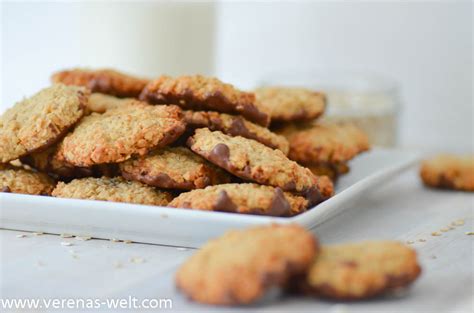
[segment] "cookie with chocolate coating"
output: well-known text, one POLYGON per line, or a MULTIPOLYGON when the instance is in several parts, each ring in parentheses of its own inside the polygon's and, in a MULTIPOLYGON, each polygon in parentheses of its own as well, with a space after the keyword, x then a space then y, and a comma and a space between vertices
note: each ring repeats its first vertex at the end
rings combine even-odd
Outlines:
POLYGON ((142 204, 163 206, 167 205, 172 198, 171 194, 167 192, 159 190, 136 181, 128 181, 120 177, 108 178, 110 177, 94 178, 87 178, 75 179, 68 183, 60 182, 58 184, 51 194, 55 197, 66 198, 96 200, 142 204))
POLYGON ((421 273, 421 268, 417 260, 416 251, 396 241, 368 241, 357 243, 322 246, 320 254, 315 259, 305 276, 298 281, 297 285, 303 292, 320 297, 342 300, 356 300, 370 298, 398 288, 405 287, 414 282, 421 273))
POLYGON ((73 131, 64 138, 59 147, 59 156, 63 157, 66 162, 78 167, 89 167, 96 164, 122 162, 134 156, 145 155, 153 149, 165 146, 173 142, 184 132, 185 128, 180 108, 176 106, 154 106, 134 100, 130 104, 109 110, 102 114, 94 113, 83 118, 73 131))
POLYGON ((217 130, 232 136, 241 136, 246 138, 255 140, 271 148, 280 150, 287 156, 289 149, 289 144, 285 137, 276 134, 266 128, 248 121, 242 117, 210 111, 191 111, 189 110, 184 112, 184 119, 189 127, 194 128, 199 128, 206 127, 213 131, 217 130))
POLYGON ((254 94, 241 91, 229 84, 224 83, 215 78, 193 75, 195 76, 183 76, 175 78, 167 76, 162 76, 148 84, 140 95, 140 99, 155 104, 175 104, 180 106, 184 109, 200 111, 216 111, 230 114, 241 115, 248 120, 267 127, 270 121, 270 116, 268 110, 264 107, 256 104, 254 94))
POLYGON ((331 123, 327 122, 314 124, 310 123, 295 124, 291 124, 275 131, 286 137, 290 143, 290 147, 289 158, 303 164, 328 163, 343 163, 348 161, 362 152, 367 151, 370 147, 367 135, 360 129, 354 125, 346 123, 331 123))
POLYGON ((188 145, 193 151, 202 156, 211 162, 223 168, 233 174, 244 179, 275 187, 279 187, 284 191, 295 192, 305 196, 309 201, 311 206, 327 199, 333 195, 333 185, 329 178, 324 176, 318 177, 312 174, 310 170, 301 166, 295 162, 290 160, 279 150, 274 150, 256 141, 241 137, 233 137, 226 135, 219 131, 213 132, 205 128, 197 129, 194 135, 188 139, 188 145))
POLYGON ((96 70, 80 68, 75 69, 65 70, 56 73, 52 75, 51 79, 53 83, 61 83, 67 85, 83 86, 89 88, 92 92, 96 92, 121 97, 130 97, 137 98, 149 80, 136 77, 111 69, 98 69, 96 70))
POLYGON ((260 103, 271 110, 271 122, 286 122, 295 121, 312 120, 320 116, 324 113, 326 105, 326 98, 325 94, 303 88, 287 87, 263 87, 254 91, 258 103, 260 103))
POLYGON ((462 156, 443 154, 423 161, 420 170, 420 175, 425 185, 437 188, 452 189, 467 191, 474 191, 474 155, 467 156, 462 156))
POLYGON ((123 177, 130 180, 136 180, 149 185, 162 188, 188 190, 202 188, 207 186, 228 183, 231 181, 231 177, 228 173, 217 167, 185 147, 167 147, 162 149, 158 149, 143 157, 135 158, 129 160, 119 165, 123 177))
POLYGON ((52 145, 64 136, 67 131, 77 122, 82 118, 88 100, 89 94, 86 89, 78 87, 73 87, 57 84, 42 90, 33 96, 17 103, 11 108, 5 111, 0 118, 0 163, 6 163, 33 152, 42 150, 52 145))
POLYGON ((184 193, 175 198, 169 205, 178 208, 188 208, 197 210, 214 211, 273 216, 292 216, 303 212, 307 209, 308 201, 301 196, 297 196, 287 192, 283 192, 282 188, 248 183, 241 184, 225 184, 213 186, 184 193))
POLYGON ((50 195, 55 186, 55 182, 47 174, 32 171, 4 164, 0 164, 0 192, 6 192, 36 195, 50 195))
POLYGON ((175 278, 177 287, 192 300, 203 303, 218 305, 230 305, 249 304, 261 298, 269 288, 284 285, 292 276, 304 273, 318 252, 318 243, 314 236, 308 231, 298 225, 271 225, 255 227, 244 230, 229 231, 219 238, 210 241, 187 260, 179 269, 175 278))

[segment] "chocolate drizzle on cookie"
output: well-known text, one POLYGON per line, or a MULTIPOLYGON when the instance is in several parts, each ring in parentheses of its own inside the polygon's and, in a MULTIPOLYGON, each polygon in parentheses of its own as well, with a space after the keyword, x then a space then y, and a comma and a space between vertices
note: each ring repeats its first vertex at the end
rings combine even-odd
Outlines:
POLYGON ((233 136, 240 136, 238 135, 245 137, 250 138, 249 135, 252 136, 256 136, 250 132, 245 125, 243 119, 238 117, 233 120, 230 128, 229 129, 228 133, 233 136))
POLYGON ((230 159, 230 151, 228 146, 222 143, 219 143, 213 148, 209 155, 209 160, 214 163, 224 168, 228 168, 228 164, 230 159))
POLYGON ((455 189, 455 185, 452 179, 450 179, 444 174, 440 174, 439 177, 439 187, 445 189, 455 189))
POLYGON ((309 204, 310 207, 318 204, 326 200, 322 195, 320 191, 317 187, 313 187, 309 188, 303 192, 303 196, 308 200, 309 204))
POLYGON ((134 173, 133 170, 129 172, 125 169, 122 169, 122 175, 125 179, 130 180, 136 180, 151 186, 162 188, 171 189, 183 189, 187 190, 194 189, 195 187, 192 182, 186 181, 180 183, 171 178, 170 176, 165 173, 159 173, 155 175, 151 175, 147 172, 139 173, 134 173))
POLYGON ((237 211, 237 207, 225 190, 221 190, 218 195, 214 208, 216 211, 231 212, 235 212, 237 211))
POLYGON ((291 181, 287 182, 283 187, 282 186, 283 190, 288 191, 294 191, 296 189, 296 185, 295 181, 291 181))
POLYGON ((271 140, 267 140, 264 138, 250 131, 246 126, 243 118, 239 117, 236 117, 232 122, 231 126, 230 127, 227 132, 229 134, 233 136, 240 136, 257 141, 269 147, 274 149, 278 149, 279 147, 271 142, 271 140))
POLYGON ((153 184, 152 185, 163 188, 177 188, 180 184, 181 186, 179 187, 185 187, 185 189, 192 189, 192 186, 193 187, 191 182, 184 182, 181 184, 178 183, 165 173, 160 173, 155 176, 146 175, 142 176, 142 181, 146 183, 152 182, 153 184))
POLYGON ((11 190, 8 186, 4 186, 0 191, 1 192, 10 193, 11 191, 11 190))
POLYGON ((268 126, 269 120, 270 120, 269 115, 258 110, 256 106, 254 105, 246 105, 243 110, 242 115, 246 117, 250 120, 254 121, 263 126, 268 126))
POLYGON ((277 187, 276 189, 275 187, 275 193, 271 203, 268 215, 277 216, 287 216, 291 214, 291 207, 283 192, 281 188, 277 187))
POLYGON ((184 119, 189 130, 206 127, 213 131, 220 131, 233 137, 240 136, 257 141, 273 149, 281 149, 285 154, 288 152, 285 145, 285 140, 282 145, 277 144, 278 140, 285 139, 282 137, 277 139, 278 135, 272 133, 267 129, 246 120, 240 116, 232 116, 227 114, 210 111, 194 111, 188 110, 184 112, 184 119), (262 133, 260 135, 258 132, 252 131, 249 125, 251 125, 262 133), (273 142, 272 137, 276 137, 273 142))

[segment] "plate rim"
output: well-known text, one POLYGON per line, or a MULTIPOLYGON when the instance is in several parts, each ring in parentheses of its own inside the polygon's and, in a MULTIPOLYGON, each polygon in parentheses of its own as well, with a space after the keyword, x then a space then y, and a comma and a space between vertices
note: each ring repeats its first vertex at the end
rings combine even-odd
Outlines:
MULTIPOLYGON (((300 214, 290 217, 280 217, 246 214, 239 214, 228 212, 198 210, 194 210, 183 208, 175 208, 164 206, 145 205, 132 203, 114 202, 102 200, 97 200, 66 198, 58 198, 50 196, 31 195, 15 193, 0 193, 0 203, 3 204, 5 196, 10 201, 20 200, 19 201, 34 202, 39 201, 46 205, 52 201, 59 205, 76 204, 89 204, 83 209, 88 210, 90 205, 93 209, 114 210, 128 210, 133 207, 136 212, 140 214, 164 214, 191 217, 209 217, 209 219, 222 219, 237 218, 250 221, 287 223, 295 222, 301 224, 306 224, 305 220, 310 219, 315 210, 331 206, 335 202, 347 197, 363 188, 373 180, 383 176, 389 176, 394 173, 403 171, 411 167, 421 158, 418 152, 398 150, 393 150, 399 153, 410 153, 410 155, 406 155, 407 159, 403 160, 384 169, 380 169, 356 182, 343 190, 337 193, 332 197, 300 214)), ((0 213, 0 221, 4 218, 0 213)), ((0 212, 1 212, 3 205, 1 205, 0 212)), ((391 149, 382 149, 386 151, 391 149)))

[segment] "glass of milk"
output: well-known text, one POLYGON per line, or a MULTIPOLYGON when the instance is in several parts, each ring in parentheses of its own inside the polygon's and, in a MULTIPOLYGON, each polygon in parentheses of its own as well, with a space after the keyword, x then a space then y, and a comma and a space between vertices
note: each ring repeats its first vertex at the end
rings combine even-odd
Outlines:
POLYGON ((213 45, 215 17, 215 10, 213 2, 181 2, 161 1, 135 2, 83 2, 80 6, 80 66, 95 68, 111 67, 134 74, 152 78, 164 74, 174 75, 191 74, 201 74, 208 75, 213 73, 213 45))

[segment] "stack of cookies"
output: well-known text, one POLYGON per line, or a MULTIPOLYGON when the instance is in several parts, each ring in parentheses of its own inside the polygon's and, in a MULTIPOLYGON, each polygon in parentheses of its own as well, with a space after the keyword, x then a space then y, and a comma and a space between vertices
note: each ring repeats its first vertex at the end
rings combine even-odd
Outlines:
POLYGON ((326 107, 326 96, 322 93, 300 88, 278 87, 266 87, 255 90, 257 101, 271 110, 272 130, 286 138, 290 142, 289 158, 308 168, 316 175, 325 175, 336 181, 339 175, 347 173, 349 169, 348 162, 361 152, 367 151, 370 147, 367 135, 353 124, 321 122, 319 118, 323 115, 326 107))
POLYGON ((347 161, 368 147, 367 138, 357 129, 348 125, 311 124, 313 120, 323 114, 326 105, 324 95, 303 89, 275 88, 258 89, 254 93, 241 91, 216 79, 201 76, 161 77, 151 80, 134 77, 114 70, 96 70, 75 69, 58 72, 52 76, 53 84, 30 98, 20 101, 0 117, 0 181, 4 192, 50 195, 58 197, 114 201, 204 210, 277 216, 294 216, 333 196, 333 178, 348 170, 347 161))

